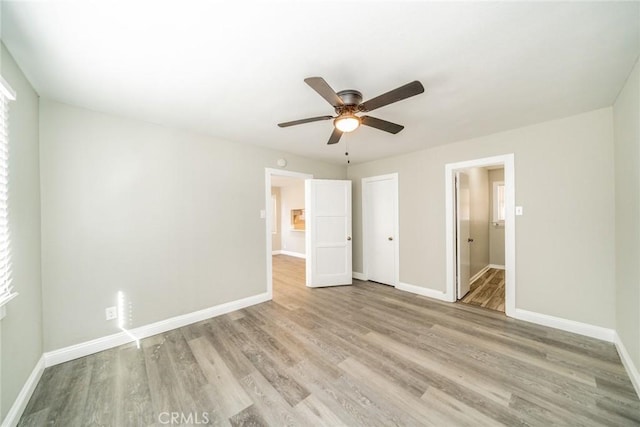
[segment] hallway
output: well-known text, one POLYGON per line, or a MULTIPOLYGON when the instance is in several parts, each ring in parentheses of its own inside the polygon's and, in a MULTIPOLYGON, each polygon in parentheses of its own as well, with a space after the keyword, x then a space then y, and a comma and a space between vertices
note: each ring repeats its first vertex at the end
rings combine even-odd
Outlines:
POLYGON ((491 268, 471 284, 469 293, 460 300, 463 303, 482 307, 502 312, 505 312, 505 270, 499 269, 491 268))

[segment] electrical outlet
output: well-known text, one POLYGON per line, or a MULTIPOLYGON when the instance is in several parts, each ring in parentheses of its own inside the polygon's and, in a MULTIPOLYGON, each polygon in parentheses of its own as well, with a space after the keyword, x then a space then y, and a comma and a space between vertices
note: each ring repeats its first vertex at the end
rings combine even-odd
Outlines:
POLYGON ((107 307, 105 310, 106 320, 112 320, 117 318, 117 310, 116 306, 111 306, 113 307, 107 307))

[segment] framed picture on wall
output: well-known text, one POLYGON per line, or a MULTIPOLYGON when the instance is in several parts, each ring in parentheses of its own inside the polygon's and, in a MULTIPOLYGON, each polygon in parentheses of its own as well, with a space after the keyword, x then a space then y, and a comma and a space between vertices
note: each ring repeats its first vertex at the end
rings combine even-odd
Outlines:
POLYGON ((291 223, 292 229, 297 230, 305 230, 305 213, 304 209, 295 209, 291 210, 291 223))

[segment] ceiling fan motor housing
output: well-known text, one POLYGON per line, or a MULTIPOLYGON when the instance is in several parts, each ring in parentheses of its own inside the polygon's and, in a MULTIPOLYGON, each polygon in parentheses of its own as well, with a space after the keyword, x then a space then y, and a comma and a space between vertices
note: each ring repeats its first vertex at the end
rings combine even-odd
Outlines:
POLYGON ((355 106, 359 105, 362 101, 362 93, 356 90, 349 89, 337 92, 337 95, 341 98, 345 105, 349 105, 350 106, 355 105, 355 106))

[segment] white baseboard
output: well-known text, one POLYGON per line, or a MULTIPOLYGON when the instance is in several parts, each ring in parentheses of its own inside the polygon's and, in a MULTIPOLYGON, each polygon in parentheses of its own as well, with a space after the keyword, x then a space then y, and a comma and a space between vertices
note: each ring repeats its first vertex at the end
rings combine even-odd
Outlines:
POLYGON ((469 283, 471 284, 474 282, 479 278, 491 268, 492 268, 491 265, 487 265, 477 273, 474 275, 469 279, 469 283))
POLYGON ((40 379, 45 368, 45 359, 43 354, 38 361, 10 409, 2 423, 2 427, 15 427, 18 423, 35 389, 40 379))
POLYGON ((399 282, 395 287, 400 290, 432 298, 444 301, 451 302, 448 298, 445 292, 435 290, 428 288, 423 287, 405 283, 399 282))
POLYGON ((362 273, 353 271, 352 273, 352 277, 359 280, 363 281, 367 281, 368 280, 366 276, 362 273))
POLYGON ((280 253, 278 254, 290 256, 298 258, 306 259, 306 255, 305 254, 296 252, 282 250, 278 252, 280 253))
POLYGON ((490 265, 489 263, 488 268, 492 268, 496 269, 505 270, 505 265, 491 264, 490 265))
POLYGON ((282 251, 280 250, 274 250, 273 252, 272 250, 272 255, 280 255, 282 251))
POLYGON ((640 372, 638 368, 634 363, 625 346, 617 332, 616 331, 614 337, 614 341, 619 355, 621 359, 622 363, 626 370, 635 389, 637 395, 640 397, 640 372))
POLYGON ((43 355, 46 367, 55 365, 92 354, 134 341, 131 336, 141 339, 227 313, 270 300, 268 293, 264 293, 215 306, 187 314, 174 317, 130 330, 129 334, 122 332, 48 352, 43 355))
POLYGON ((610 342, 614 342, 615 330, 566 319, 538 313, 516 308, 513 316, 514 318, 570 332, 610 342))

